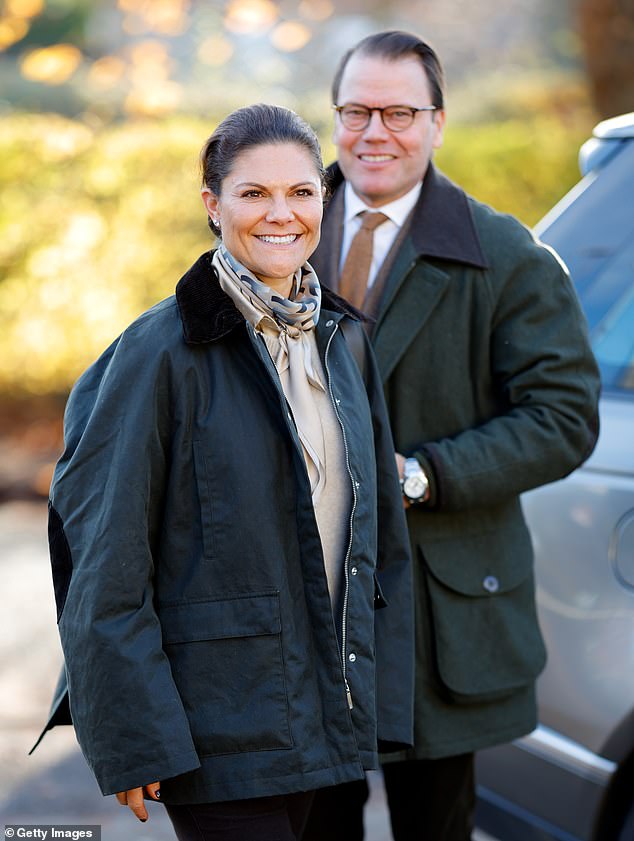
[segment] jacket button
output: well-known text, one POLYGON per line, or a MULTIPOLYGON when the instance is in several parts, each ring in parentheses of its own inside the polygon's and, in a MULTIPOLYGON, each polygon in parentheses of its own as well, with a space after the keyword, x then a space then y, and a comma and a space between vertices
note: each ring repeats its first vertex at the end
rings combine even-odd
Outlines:
POLYGON ((356 576, 358 572, 358 568, 355 566, 354 565, 351 569, 351 574, 354 576, 356 576))
POLYGON ((326 327, 332 327, 334 323, 335 322, 331 319, 329 319, 325 324, 326 327))
POLYGON ((496 593, 499 589, 499 580, 494 576, 491 575, 484 578, 483 583, 484 589, 490 593, 496 593))
POLYGON ((356 655, 353 651, 353 653, 350 653, 348 657, 349 661, 353 663, 356 661, 356 655))

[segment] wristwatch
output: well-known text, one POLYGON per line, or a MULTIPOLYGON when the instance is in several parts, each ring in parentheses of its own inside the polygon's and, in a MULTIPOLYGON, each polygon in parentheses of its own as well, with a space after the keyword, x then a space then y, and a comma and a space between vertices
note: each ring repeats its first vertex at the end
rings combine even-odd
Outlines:
POLYGON ((413 505, 422 503, 426 498, 429 488, 429 480, 425 472, 416 458, 406 458, 404 465, 403 477, 401 481, 401 486, 403 495, 408 502, 413 505))

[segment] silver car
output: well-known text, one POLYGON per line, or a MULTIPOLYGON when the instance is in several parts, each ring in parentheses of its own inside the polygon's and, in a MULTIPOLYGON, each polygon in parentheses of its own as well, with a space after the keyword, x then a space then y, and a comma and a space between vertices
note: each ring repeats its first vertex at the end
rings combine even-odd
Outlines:
POLYGON ((557 250, 568 266, 589 322, 593 347, 602 372, 601 431, 597 447, 590 460, 566 479, 526 494, 522 500, 534 542, 540 621, 549 652, 548 666, 538 682, 540 725, 532 734, 508 746, 485 751, 478 757, 478 826, 503 841, 634 841, 634 113, 600 123, 580 151, 581 181, 537 226, 537 235, 557 250))

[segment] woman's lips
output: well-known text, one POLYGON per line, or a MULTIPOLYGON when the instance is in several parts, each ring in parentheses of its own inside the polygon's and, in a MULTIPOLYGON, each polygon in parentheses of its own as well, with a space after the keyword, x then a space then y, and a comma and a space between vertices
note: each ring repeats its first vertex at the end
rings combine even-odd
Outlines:
POLYGON ((272 244, 283 245, 292 244, 299 238, 300 234, 271 235, 256 235, 256 238, 263 242, 272 244))

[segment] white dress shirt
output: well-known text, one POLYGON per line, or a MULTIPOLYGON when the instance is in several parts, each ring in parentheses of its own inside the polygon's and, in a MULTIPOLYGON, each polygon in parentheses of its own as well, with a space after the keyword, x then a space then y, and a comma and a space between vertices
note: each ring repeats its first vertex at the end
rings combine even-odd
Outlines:
POLYGON ((419 198, 422 185, 422 181, 400 198, 378 208, 369 206, 357 195, 349 182, 345 183, 344 202, 344 226, 339 268, 340 275, 352 241, 361 225, 359 214, 364 211, 383 213, 390 218, 374 230, 373 252, 368 279, 368 289, 372 286, 377 273, 389 251, 400 229, 419 198))

